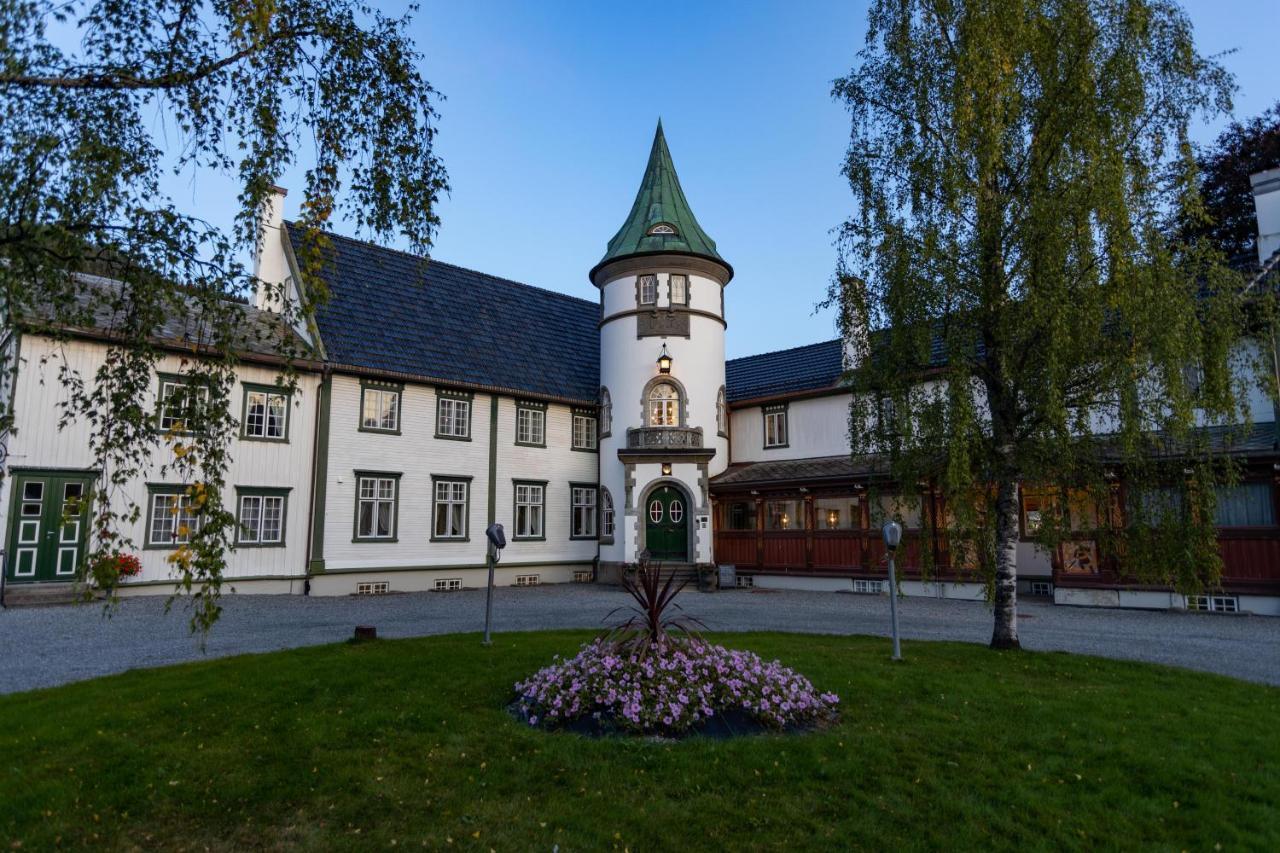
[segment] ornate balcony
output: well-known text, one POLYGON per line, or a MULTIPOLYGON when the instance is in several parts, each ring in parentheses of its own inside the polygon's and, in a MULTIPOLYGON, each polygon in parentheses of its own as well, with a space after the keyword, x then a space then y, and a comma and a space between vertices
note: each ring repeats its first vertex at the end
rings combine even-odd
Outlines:
POLYGON ((682 451, 703 449, 703 431, 701 427, 644 427, 627 429, 627 450, 641 450, 682 451))

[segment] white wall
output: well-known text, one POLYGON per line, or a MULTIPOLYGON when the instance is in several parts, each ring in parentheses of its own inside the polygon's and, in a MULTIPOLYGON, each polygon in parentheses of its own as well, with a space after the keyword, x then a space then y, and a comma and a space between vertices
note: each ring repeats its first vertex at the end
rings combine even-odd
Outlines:
MULTIPOLYGON (((361 382, 356 376, 334 375, 332 382, 324 551, 325 573, 423 568, 475 567, 484 565, 488 502, 492 396, 477 393, 472 400, 471 441, 436 438, 436 390, 430 386, 406 385, 402 399, 400 435, 359 431, 361 382), (397 473, 401 474, 397 537, 395 542, 354 542, 356 470, 397 473), (432 476, 471 477, 467 541, 431 541, 433 518, 432 476)), ((570 482, 596 483, 597 453, 571 450, 571 409, 554 403, 546 411, 546 448, 515 446, 515 400, 503 397, 498 400, 497 440, 496 520, 505 526, 509 544, 502 557, 503 565, 591 561, 596 556, 596 540, 570 540, 570 482), (545 511, 546 542, 514 542, 514 479, 547 480, 545 511)))
POLYGON ((843 455, 850 453, 848 426, 851 399, 848 394, 841 393, 822 397, 793 400, 788 405, 788 447, 764 449, 763 409, 758 405, 733 410, 731 416, 732 462, 736 463, 775 460, 784 460, 843 455))
MULTIPOLYGON (((260 486, 288 488, 285 547, 241 548, 227 555, 226 578, 239 579, 287 576, 299 578, 305 573, 307 535, 311 512, 311 470, 319 376, 303 373, 292 399, 287 443, 233 440, 227 478, 226 506, 234 511, 235 486, 260 486)), ((59 430, 60 401, 68 398, 58 375, 63 363, 90 382, 108 350, 102 344, 78 340, 59 342, 37 335, 22 335, 20 342, 20 363, 15 389, 16 429, 9 438, 8 470, 27 468, 88 468, 96 465, 88 448, 90 425, 81 420, 59 430)), ((178 482, 171 476, 161 477, 159 467, 172 459, 170 448, 158 443, 148 470, 117 495, 117 507, 123 509, 131 499, 143 510, 138 521, 125 530, 137 547, 130 550, 141 558, 144 573, 131 584, 165 581, 172 577, 168 550, 144 549, 148 482, 178 482)), ((243 395, 241 383, 274 384, 278 373, 272 368, 246 364, 238 369, 239 380, 230 395, 231 412, 242 418, 243 395)), ((6 514, 0 537, 7 536, 13 477, 8 475, 0 486, 0 506, 6 514)), ((181 359, 171 355, 163 357, 157 369, 162 372, 180 373, 181 359)), ((142 404, 154 410, 159 380, 153 381, 142 404)))

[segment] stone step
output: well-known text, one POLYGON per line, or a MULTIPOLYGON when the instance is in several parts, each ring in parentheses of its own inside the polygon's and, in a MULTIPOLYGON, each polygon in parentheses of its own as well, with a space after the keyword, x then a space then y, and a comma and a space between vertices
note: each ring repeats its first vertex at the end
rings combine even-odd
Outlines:
POLYGON ((84 589, 71 582, 53 582, 51 583, 22 583, 5 585, 3 602, 5 607, 30 607, 55 606, 75 603, 82 600, 84 589))

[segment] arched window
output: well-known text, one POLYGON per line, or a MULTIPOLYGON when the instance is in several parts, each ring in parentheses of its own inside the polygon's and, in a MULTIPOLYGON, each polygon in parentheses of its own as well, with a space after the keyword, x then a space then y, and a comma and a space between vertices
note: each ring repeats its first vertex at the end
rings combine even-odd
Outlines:
POLYGON ((673 384, 663 382, 655 385, 651 388, 648 397, 648 425, 652 427, 672 427, 680 425, 680 410, 681 402, 679 392, 673 384))
POLYGON ((716 411, 717 432, 721 436, 728 436, 728 414, 726 392, 725 387, 721 386, 717 394, 716 411))
POLYGON ((606 387, 601 386, 599 393, 599 437, 605 437, 611 435, 612 410, 611 395, 606 387))
POLYGON ((648 232, 649 235, 661 235, 668 236, 677 234, 676 230, 672 225, 665 223, 658 223, 650 228, 648 232))
POLYGON ((611 495, 607 489, 600 487, 601 504, 600 509, 601 513, 600 536, 601 540, 612 540, 614 536, 615 519, 614 512, 614 506, 611 495))

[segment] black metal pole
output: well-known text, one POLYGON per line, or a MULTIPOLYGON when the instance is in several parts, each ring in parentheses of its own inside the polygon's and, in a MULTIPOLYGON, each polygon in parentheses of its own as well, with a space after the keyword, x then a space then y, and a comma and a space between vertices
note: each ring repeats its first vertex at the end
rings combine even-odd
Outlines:
POLYGON ((895 553, 891 550, 888 555, 888 568, 890 589, 891 623, 893 649, 892 660, 901 660, 898 617, 896 606, 897 591, 895 569, 895 553))
POLYGON ((486 602, 485 628, 483 644, 487 646, 491 645, 491 635, 492 596, 494 587, 495 567, 494 548, 490 545, 487 553, 488 575, 486 602))

